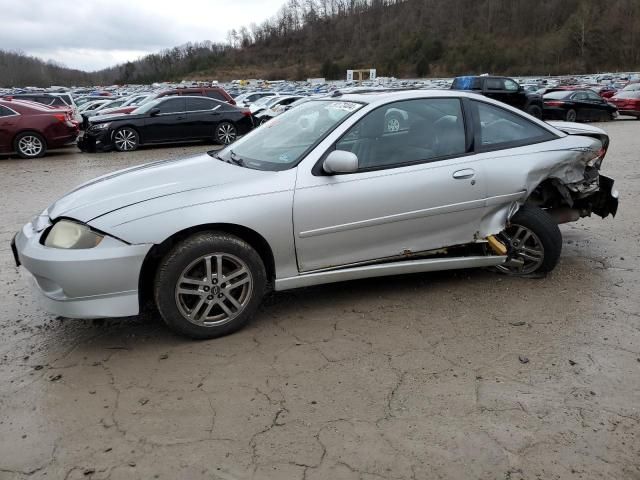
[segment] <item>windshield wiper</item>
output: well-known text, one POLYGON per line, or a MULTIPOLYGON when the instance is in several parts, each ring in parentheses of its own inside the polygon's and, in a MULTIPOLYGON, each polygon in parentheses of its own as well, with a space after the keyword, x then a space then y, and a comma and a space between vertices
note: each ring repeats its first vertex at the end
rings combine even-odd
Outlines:
POLYGON ((229 158, 230 162, 231 162, 239 166, 245 166, 243 159, 238 156, 233 150, 230 150, 230 154, 229 158))

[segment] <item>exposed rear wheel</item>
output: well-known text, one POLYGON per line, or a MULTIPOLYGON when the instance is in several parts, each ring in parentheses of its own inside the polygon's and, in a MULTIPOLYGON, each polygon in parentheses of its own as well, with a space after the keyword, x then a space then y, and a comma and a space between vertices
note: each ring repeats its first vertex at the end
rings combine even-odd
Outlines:
POLYGON ((21 158, 26 159, 39 158, 44 156, 46 152, 46 142, 42 136, 34 132, 25 132, 17 136, 14 142, 14 146, 15 150, 21 158))
POLYGON ((500 272, 517 276, 525 276, 533 274, 546 273, 554 269, 559 259, 562 247, 562 236, 557 224, 550 215, 536 207, 525 205, 513 216, 507 227, 499 236, 503 242, 507 245, 509 258, 508 262, 497 267, 500 272))
POLYGON ((239 329, 249 321, 259 306, 266 289, 266 273, 264 265, 258 253, 244 241, 232 235, 215 232, 204 232, 193 236, 176 245, 162 261, 156 274, 154 291, 156 304, 166 324, 177 333, 196 339, 214 338, 229 334, 239 329))

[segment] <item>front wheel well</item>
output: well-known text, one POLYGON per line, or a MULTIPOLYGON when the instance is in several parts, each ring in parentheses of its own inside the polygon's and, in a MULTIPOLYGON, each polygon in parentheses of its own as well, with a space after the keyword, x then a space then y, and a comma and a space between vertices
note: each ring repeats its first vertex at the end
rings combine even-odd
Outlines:
POLYGON ((140 131, 137 127, 133 125, 126 124, 124 125, 120 125, 116 127, 111 129, 110 136, 110 137, 113 142, 113 136, 115 133, 117 131, 124 128, 128 128, 135 131, 138 136, 138 142, 141 146, 143 143, 143 139, 142 135, 140 131))
POLYGON ((142 265, 138 283, 139 299, 141 310, 151 302, 153 302, 153 281, 159 264, 163 257, 179 242, 197 233, 208 231, 213 231, 231 234, 236 236, 248 243, 260 256, 265 266, 268 282, 271 283, 275 278, 275 261, 271 247, 264 237, 252 229, 237 224, 215 223, 194 226, 175 233, 159 244, 154 245, 147 254, 142 265))

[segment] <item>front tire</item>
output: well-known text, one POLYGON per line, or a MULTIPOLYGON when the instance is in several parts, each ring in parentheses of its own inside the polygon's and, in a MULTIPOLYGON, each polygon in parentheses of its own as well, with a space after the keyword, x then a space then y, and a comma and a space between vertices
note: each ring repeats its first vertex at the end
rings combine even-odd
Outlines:
POLYGON ((34 132, 26 132, 18 135, 14 141, 14 148, 21 159, 34 159, 43 157, 46 153, 46 141, 42 136, 34 132))
POLYGON ((548 273, 554 269, 558 262, 562 248, 562 236, 557 224, 549 214, 539 208, 524 204, 512 218, 504 231, 499 234, 501 240, 507 245, 509 258, 506 264, 497 267, 499 272, 515 276, 525 276, 548 273))
POLYGON ((137 149, 139 145, 139 136, 136 130, 130 127, 123 127, 116 130, 113 135, 113 143, 116 150, 120 152, 128 152, 133 151, 137 149))
POLYGON ((166 324, 177 333, 195 339, 207 339, 228 335, 243 327, 252 317, 259 306, 266 290, 267 280, 265 267, 259 254, 243 240, 230 234, 219 232, 205 232, 194 235, 179 243, 164 257, 156 273, 154 289, 155 302, 166 324))
POLYGON ((216 128, 214 137, 217 142, 224 145, 228 145, 232 143, 236 140, 237 136, 237 130, 234 124, 230 122, 220 122, 216 128))

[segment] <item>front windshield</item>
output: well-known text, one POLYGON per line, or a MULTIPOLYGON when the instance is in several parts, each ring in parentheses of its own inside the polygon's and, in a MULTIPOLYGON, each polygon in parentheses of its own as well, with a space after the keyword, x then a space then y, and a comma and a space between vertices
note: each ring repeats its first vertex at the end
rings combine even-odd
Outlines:
POLYGON ((142 114, 146 113, 156 106, 161 102, 162 98, 161 99, 157 99, 150 101, 147 102, 137 108, 130 113, 134 114, 142 114))
POLYGON ((220 152, 210 152, 211 156, 216 156, 223 160, 260 170, 284 170, 290 168, 298 163, 308 151, 314 147, 329 133, 351 115, 364 105, 353 102, 326 100, 308 102, 273 119, 220 152))

